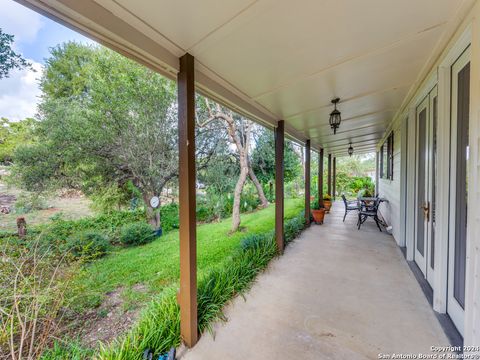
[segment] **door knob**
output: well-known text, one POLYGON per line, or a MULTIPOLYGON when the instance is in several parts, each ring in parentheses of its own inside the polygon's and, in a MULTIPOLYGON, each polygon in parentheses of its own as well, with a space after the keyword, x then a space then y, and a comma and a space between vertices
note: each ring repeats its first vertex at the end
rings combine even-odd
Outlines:
POLYGON ((424 203, 420 208, 423 209, 424 214, 424 218, 428 223, 429 219, 429 212, 430 214, 429 202, 424 203))

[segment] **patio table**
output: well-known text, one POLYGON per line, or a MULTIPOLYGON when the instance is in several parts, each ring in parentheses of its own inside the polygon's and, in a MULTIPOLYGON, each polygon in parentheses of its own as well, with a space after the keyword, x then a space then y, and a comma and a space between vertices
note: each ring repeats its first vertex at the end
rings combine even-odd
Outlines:
MULTIPOLYGON (((378 208, 380 204, 384 202, 389 203, 388 199, 387 199, 383 197, 359 197, 358 200, 360 203, 360 208, 362 209, 371 210, 375 210, 378 214, 378 208), (377 201, 378 201, 378 205, 376 209, 372 209, 373 205, 377 201)), ((383 226, 386 227, 388 226, 381 218, 377 217, 378 222, 383 226)))

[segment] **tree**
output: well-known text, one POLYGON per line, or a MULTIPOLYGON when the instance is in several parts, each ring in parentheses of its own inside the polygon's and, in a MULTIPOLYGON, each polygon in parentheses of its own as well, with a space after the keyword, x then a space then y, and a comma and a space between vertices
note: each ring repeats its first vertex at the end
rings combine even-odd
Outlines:
MULTIPOLYGON (((258 175, 259 180, 264 184, 273 184, 275 177, 275 141, 273 132, 267 129, 263 129, 259 134, 256 140, 256 145, 253 151, 252 158, 252 165, 253 169, 258 175)), ((301 168, 299 157, 294 149, 293 144, 289 141, 285 141, 284 158, 284 181, 287 183, 295 179, 300 172, 301 168)))
MULTIPOLYGON (((41 118, 37 132, 39 139, 37 144, 18 149, 15 167, 20 183, 27 187, 35 187, 38 191, 51 187, 69 186, 82 188, 88 195, 116 185, 121 189, 129 181, 139 190, 144 201, 149 221, 156 228, 160 227, 160 212, 152 208, 149 201, 152 196, 160 196, 167 183, 174 181, 178 174, 178 158, 176 94, 175 84, 154 72, 114 52, 102 47, 66 43, 51 50, 41 82, 42 96, 39 108, 41 118), (48 171, 42 171, 35 163, 35 150, 48 154, 48 171), (37 177, 37 182, 28 181, 37 177)), ((197 134, 199 140, 197 155, 201 164, 205 165, 213 151, 211 147, 215 145, 215 137, 197 134)))
POLYGON ((14 122, 4 118, 0 118, 0 163, 8 164, 12 162, 14 150, 18 145, 30 143, 35 139, 33 133, 37 122, 35 119, 29 118, 19 121, 14 122))
POLYGON ((240 225, 240 207, 241 195, 248 176, 251 179, 257 191, 262 207, 268 206, 268 201, 265 196, 263 189, 252 168, 249 155, 252 135, 253 122, 233 113, 233 112, 217 103, 212 105, 209 100, 204 98, 203 106, 204 112, 199 112, 200 118, 205 115, 206 119, 202 121, 198 120, 198 127, 202 128, 210 124, 215 121, 220 121, 224 124, 228 134, 230 142, 235 146, 239 158, 240 172, 234 191, 234 200, 232 214, 232 232, 237 231, 240 225))
POLYGON ((11 70, 16 69, 21 69, 26 68, 32 65, 24 59, 21 55, 12 50, 12 46, 14 38, 14 36, 3 32, 0 27, 0 79, 8 77, 11 70))

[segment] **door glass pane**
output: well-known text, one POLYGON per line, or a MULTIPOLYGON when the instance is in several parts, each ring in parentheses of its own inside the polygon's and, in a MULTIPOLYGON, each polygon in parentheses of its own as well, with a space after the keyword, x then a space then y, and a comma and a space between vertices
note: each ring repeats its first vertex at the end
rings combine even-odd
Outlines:
POLYGON ((418 135, 418 179, 417 202, 417 208, 418 212, 417 219, 417 242, 416 246, 419 253, 424 256, 425 241, 424 236, 424 214, 421 208, 424 204, 425 198, 425 174, 426 150, 426 122, 427 110, 423 109, 419 114, 418 135))
POLYGON ((457 122, 457 147, 456 158, 457 162, 456 167, 456 196, 455 219, 455 241, 454 264, 454 296, 463 309, 465 302, 465 282, 466 260, 467 209, 467 170, 468 132, 469 114, 470 64, 468 63, 458 74, 457 122))
POLYGON ((436 183, 437 161, 436 163, 437 155, 437 119, 438 103, 436 95, 433 99, 432 112, 433 112, 432 125, 433 130, 432 139, 432 195, 431 212, 432 216, 431 241, 431 245, 430 258, 431 268, 434 269, 435 238, 436 214, 436 183))

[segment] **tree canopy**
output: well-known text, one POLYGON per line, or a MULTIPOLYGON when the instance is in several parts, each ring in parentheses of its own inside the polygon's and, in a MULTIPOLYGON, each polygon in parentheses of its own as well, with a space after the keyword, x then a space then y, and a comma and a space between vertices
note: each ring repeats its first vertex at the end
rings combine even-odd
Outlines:
MULTIPOLYGON (((256 141, 256 145, 253 151, 252 158, 252 166, 258 178, 263 184, 267 184, 275 179, 275 141, 273 132, 264 128, 259 131, 256 141)), ((301 171, 301 165, 298 156, 294 150, 291 142, 287 140, 285 143, 284 156, 284 180, 286 183, 295 179, 301 171)))
POLYGON ((19 121, 11 121, 5 118, 0 118, 0 163, 7 164, 12 162, 14 150, 18 144, 23 144, 32 142, 34 138, 34 130, 37 123, 36 119, 29 118, 19 121))
POLYGON ((3 32, 0 27, 0 79, 8 77, 11 70, 16 69, 20 69, 25 68, 30 66, 30 63, 26 61, 23 57, 12 49, 12 45, 14 40, 14 36, 3 32))
MULTIPOLYGON (((88 193, 98 192, 115 184, 120 187, 130 181, 139 189, 146 204, 153 195, 159 196, 167 183, 178 175, 178 146, 177 139, 176 92, 175 84, 150 70, 104 47, 82 45, 70 42, 53 48, 41 80, 42 97, 39 107, 40 121, 36 133, 40 140, 36 143, 19 147, 16 153, 15 173, 21 184, 28 189, 38 191, 62 186, 77 187, 88 193)), ((211 147, 215 145, 214 137, 199 134, 198 157, 202 160, 212 153, 211 147)), ((159 218, 154 222, 159 226, 159 218)))

